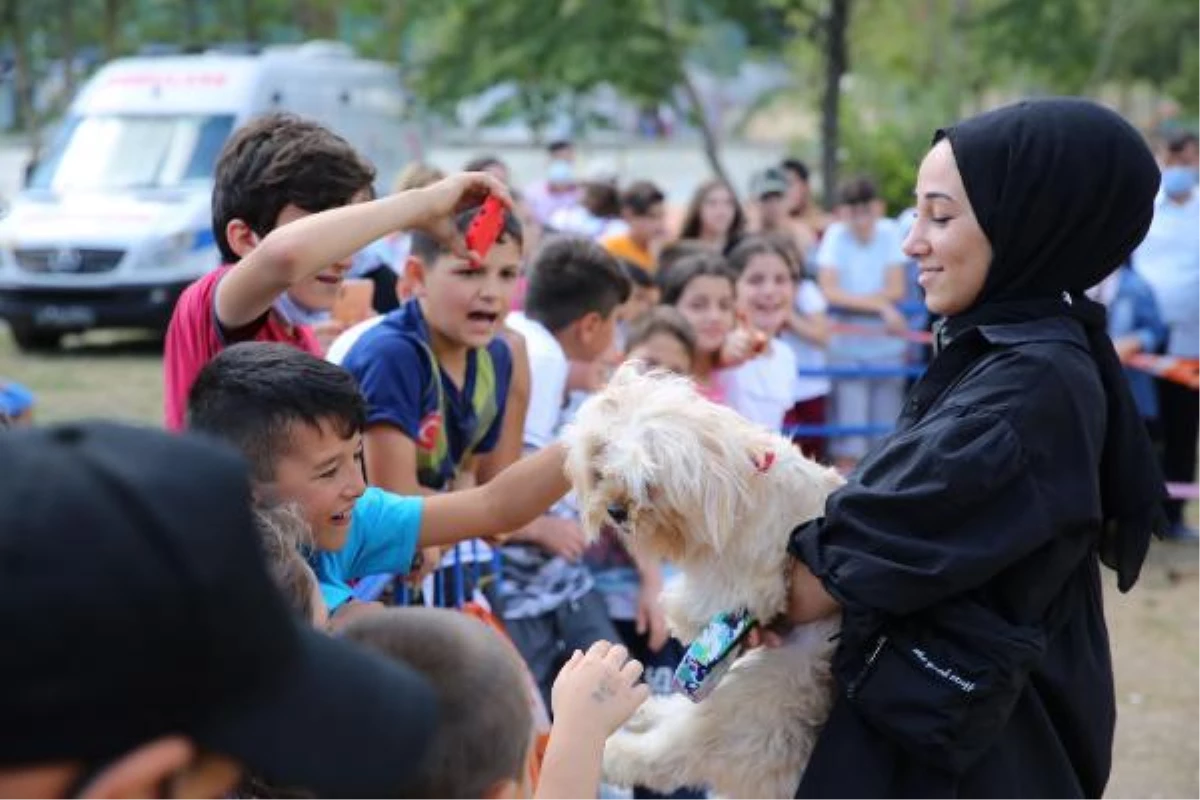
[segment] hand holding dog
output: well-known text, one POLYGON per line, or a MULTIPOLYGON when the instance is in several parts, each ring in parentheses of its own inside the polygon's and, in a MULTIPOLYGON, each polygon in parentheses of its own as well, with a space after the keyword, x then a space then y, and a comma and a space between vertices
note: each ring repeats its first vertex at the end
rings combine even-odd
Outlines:
POLYGON ((756 626, 747 636, 748 647, 779 647, 784 643, 783 639, 793 626, 811 622, 831 615, 840 610, 840 605, 825 589, 820 580, 815 577, 804 562, 792 558, 791 563, 790 588, 787 611, 785 615, 765 625, 756 626))

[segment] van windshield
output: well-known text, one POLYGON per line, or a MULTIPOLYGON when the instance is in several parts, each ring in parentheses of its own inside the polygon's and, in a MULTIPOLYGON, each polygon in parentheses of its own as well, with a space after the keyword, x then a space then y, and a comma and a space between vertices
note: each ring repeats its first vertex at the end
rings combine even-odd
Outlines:
POLYGON ((112 115, 87 115, 67 117, 30 178, 29 188, 56 191, 153 189, 174 187, 211 178, 220 151, 233 126, 233 115, 188 115, 166 116, 112 115))

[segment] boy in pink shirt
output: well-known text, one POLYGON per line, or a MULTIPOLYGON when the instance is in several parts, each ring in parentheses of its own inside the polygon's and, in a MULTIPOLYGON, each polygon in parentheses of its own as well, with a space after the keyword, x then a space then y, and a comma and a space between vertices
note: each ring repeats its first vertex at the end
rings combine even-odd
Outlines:
POLYGON ((245 124, 226 144, 217 166, 213 196, 213 230, 225 264, 192 284, 180 297, 168 328, 164 355, 165 425, 172 430, 183 429, 188 392, 200 369, 226 346, 243 341, 281 342, 320 356, 323 352, 311 327, 332 307, 354 254, 369 243, 401 229, 423 230, 443 241, 458 255, 470 257, 453 223, 453 214, 493 193, 510 202, 502 184, 482 173, 458 174, 430 186, 364 203, 375 172, 345 140, 316 123, 285 114, 269 114, 245 124))

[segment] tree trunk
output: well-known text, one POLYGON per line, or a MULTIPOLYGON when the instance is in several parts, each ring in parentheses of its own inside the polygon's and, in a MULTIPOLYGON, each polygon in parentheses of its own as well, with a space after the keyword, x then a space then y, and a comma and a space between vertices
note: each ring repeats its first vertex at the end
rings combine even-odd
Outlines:
POLYGON ((965 67, 963 40, 965 29, 970 12, 969 0, 953 0, 949 21, 948 60, 946 102, 949 119, 957 119, 962 115, 963 95, 963 77, 962 72, 965 67))
POLYGON ((32 133, 31 148, 37 153, 37 128, 33 103, 33 83, 27 49, 28 37, 23 27, 24 21, 20 12, 21 0, 3 0, 3 12, 1 28, 9 32, 12 44, 14 64, 15 120, 17 129, 32 133))
POLYGON ((847 32, 850 9, 850 0, 829 0, 828 13, 824 21, 825 82, 821 107, 821 141, 823 197, 826 208, 832 208, 835 203, 838 177, 838 156, 840 141, 839 125, 841 81, 848 68, 848 55, 847 32))
POLYGON ((295 4, 297 21, 304 33, 306 39, 337 39, 337 10, 334 3, 323 0, 298 0, 295 4))
POLYGON ((1129 11, 1121 0, 1109 0, 1103 34, 1097 50, 1097 57, 1083 91, 1088 94, 1094 94, 1099 91, 1108 77, 1118 41, 1127 23, 1125 17, 1129 11))
POLYGON ((693 110, 695 119, 702 138, 704 152, 713 174, 737 194, 736 189, 729 179, 721 158, 718 134, 712 127, 699 92, 686 69, 686 65, 682 65, 681 69, 683 90, 693 110))
POLYGON ((243 10, 244 36, 247 43, 258 43, 261 37, 260 28, 260 22, 258 16, 256 4, 254 0, 243 0, 242 6, 243 10))
POLYGON ((185 48, 191 49, 200 46, 200 21, 198 0, 182 0, 182 19, 183 39, 185 48))
POLYGON ((63 63, 64 77, 63 92, 67 101, 73 97, 75 88, 75 70, 76 48, 75 21, 74 14, 75 0, 60 0, 59 7, 61 22, 61 44, 60 55, 63 63))
POLYGON ((104 6, 102 24, 102 47, 105 60, 109 60, 116 57, 118 49, 120 0, 104 0, 104 6))
POLYGON ((701 134, 705 156, 715 176, 737 193, 724 168, 720 153, 720 143, 718 133, 712 127, 698 89, 688 73, 684 48, 675 38, 675 27, 670 0, 659 0, 663 34, 670 45, 667 49, 667 57, 677 60, 683 91, 692 109, 694 118, 701 134))

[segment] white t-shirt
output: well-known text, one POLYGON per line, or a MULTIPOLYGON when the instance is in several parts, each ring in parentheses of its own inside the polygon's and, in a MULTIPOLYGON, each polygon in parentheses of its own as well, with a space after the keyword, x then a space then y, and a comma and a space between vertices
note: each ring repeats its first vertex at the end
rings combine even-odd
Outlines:
POLYGON ((341 366, 350 350, 362 335, 384 320, 384 315, 378 315, 358 323, 341 333, 334 341, 326 354, 326 360, 337 365, 341 366))
POLYGON ((554 442, 565 403, 569 371, 569 362, 562 347, 548 329, 540 323, 530 319, 521 312, 511 312, 506 319, 506 324, 525 337, 530 364, 531 383, 529 403, 524 426, 524 444, 527 449, 541 449, 554 442))
MULTIPOLYGON (((851 228, 842 222, 832 224, 823 237, 816 257, 818 270, 831 270, 836 273, 839 287, 846 292, 857 295, 875 294, 884 291, 890 269, 902 269, 906 259, 901 249, 902 241, 896 224, 887 218, 876 221, 872 238, 864 243, 857 239, 851 228)), ((830 343, 830 351, 838 358, 878 363, 891 363, 903 360, 908 345, 902 340, 881 335, 834 334, 830 343)), ((857 312, 837 311, 831 315, 838 321, 880 329, 884 326, 878 315, 857 312)))
POLYGON ((782 429, 784 416, 794 403, 797 366, 795 358, 790 348, 778 340, 773 340, 767 352, 739 366, 722 372, 726 393, 726 404, 748 419, 777 432, 782 429))
MULTIPOLYGON (((827 361, 824 348, 813 344, 790 331, 784 331, 779 338, 792 350, 796 363, 797 369, 822 369, 826 367, 827 361)), ((797 312, 807 315, 827 313, 828 303, 816 283, 809 279, 803 279, 797 289, 794 306, 797 312)), ((828 395, 831 391, 831 380, 826 377, 797 376, 795 383, 795 401, 799 402, 828 395)))

